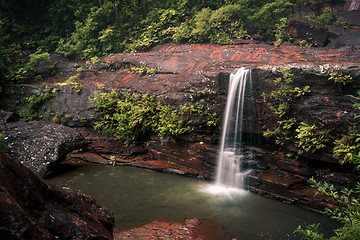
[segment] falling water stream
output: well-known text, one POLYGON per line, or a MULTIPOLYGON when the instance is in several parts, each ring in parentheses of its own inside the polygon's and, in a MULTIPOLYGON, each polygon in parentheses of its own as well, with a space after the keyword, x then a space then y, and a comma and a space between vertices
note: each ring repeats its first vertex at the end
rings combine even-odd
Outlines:
POLYGON ((223 124, 218 161, 218 163, 215 182, 218 186, 228 186, 238 188, 244 188, 244 177, 250 170, 244 171, 240 168, 245 157, 243 149, 243 117, 244 111, 243 111, 247 87, 251 93, 252 91, 252 85, 251 70, 243 68, 239 68, 235 73, 231 73, 229 81, 229 87, 227 100, 223 124))

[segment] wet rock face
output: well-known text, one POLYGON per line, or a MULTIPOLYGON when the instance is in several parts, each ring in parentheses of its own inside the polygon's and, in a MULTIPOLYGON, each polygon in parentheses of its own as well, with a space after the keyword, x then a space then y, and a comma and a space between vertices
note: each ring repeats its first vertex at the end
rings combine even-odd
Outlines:
POLYGON ((32 172, 17 161, 0 152, 0 220, 0 235, 2 239, 108 239, 112 239, 112 230, 114 226, 114 218, 111 213, 89 196, 80 193, 69 189, 62 188, 46 182, 38 177, 32 172))
POLYGON ((85 140, 81 134, 70 128, 62 125, 48 123, 41 121, 33 121, 21 120, 16 122, 6 124, 3 134, 4 134, 10 154, 32 170, 36 174, 41 177, 45 177, 51 173, 51 169, 55 167, 57 163, 65 159, 66 155, 74 150, 82 148, 86 146, 85 140))

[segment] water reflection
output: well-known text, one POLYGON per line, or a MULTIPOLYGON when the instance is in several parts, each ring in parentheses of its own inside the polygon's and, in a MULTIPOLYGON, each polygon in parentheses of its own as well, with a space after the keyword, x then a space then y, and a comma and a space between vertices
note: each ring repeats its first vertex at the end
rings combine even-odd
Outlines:
POLYGON ((51 181, 82 191, 94 197, 101 203, 108 207, 115 215, 117 229, 127 229, 146 224, 154 220, 163 221, 181 222, 188 218, 196 218, 216 221, 222 225, 234 238, 251 240, 256 239, 297 239, 292 232, 299 225, 305 225, 320 222, 331 227, 335 226, 333 222, 321 215, 275 201, 264 198, 243 190, 227 188, 223 191, 219 191, 212 183, 202 180, 130 167, 108 166, 93 164, 87 164, 52 178, 51 181))

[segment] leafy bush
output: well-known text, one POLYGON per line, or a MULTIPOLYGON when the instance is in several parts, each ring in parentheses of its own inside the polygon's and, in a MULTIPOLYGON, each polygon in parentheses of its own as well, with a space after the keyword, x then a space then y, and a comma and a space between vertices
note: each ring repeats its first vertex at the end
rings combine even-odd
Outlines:
POLYGON ((173 32, 172 36, 172 40, 176 43, 193 42, 192 37, 192 32, 194 27, 192 25, 193 20, 188 20, 186 21, 181 23, 180 26, 173 27, 172 30, 173 32))
POLYGON ((275 37, 276 39, 275 46, 278 46, 285 41, 291 41, 292 39, 291 35, 287 32, 287 29, 290 23, 289 22, 287 18, 281 18, 277 24, 275 26, 275 37))
MULTIPOLYGON (((351 189, 343 188, 340 192, 336 191, 333 185, 327 183, 323 183, 317 182, 313 177, 309 180, 314 188, 315 186, 318 190, 316 194, 323 194, 328 197, 328 201, 335 202, 339 207, 333 209, 326 208, 324 214, 327 215, 343 224, 341 228, 334 230, 335 236, 328 239, 342 239, 347 240, 360 239, 360 198, 358 197, 360 192, 360 184, 358 183, 355 188, 355 190, 351 189)), ((325 239, 323 234, 318 232, 318 228, 320 224, 314 224, 307 226, 305 230, 300 226, 294 231, 303 235, 305 239, 310 239, 321 240, 325 239)))
POLYGON ((342 18, 343 17, 339 17, 336 11, 337 10, 332 9, 327 7, 327 8, 322 9, 321 14, 318 16, 305 16, 306 19, 317 22, 322 24, 331 25, 337 23, 342 25, 345 27, 347 27, 347 25, 342 18))
POLYGON ((276 114, 279 118, 286 117, 290 112, 291 104, 294 100, 294 99, 302 96, 310 92, 310 87, 306 86, 302 89, 298 87, 293 88, 291 85, 293 81, 293 75, 287 70, 281 67, 279 71, 282 76, 278 77, 273 81, 276 87, 276 89, 272 91, 269 95, 264 94, 270 100, 267 104, 271 111, 276 114))
MULTIPOLYGON (((268 94, 263 93, 264 98, 266 98, 268 108, 275 117, 277 125, 271 129, 266 127, 266 123, 264 129, 263 136, 269 139, 273 139, 276 145, 282 146, 286 143, 290 142, 295 136, 296 129, 300 129, 296 119, 292 113, 291 106, 295 99, 305 95, 310 92, 310 86, 305 86, 304 88, 294 87, 292 85, 293 79, 293 75, 287 70, 283 68, 280 68, 279 72, 281 75, 273 80, 273 84, 277 87, 268 94)), ((299 154, 301 154, 303 150, 300 150, 299 154)))
POLYGON ((287 142, 291 140, 291 136, 294 131, 294 129, 297 125, 297 122, 295 118, 291 118, 289 119, 281 120, 277 121, 277 125, 275 129, 269 130, 271 129, 265 129, 263 133, 263 136, 267 138, 271 138, 275 139, 275 144, 282 146, 287 142))
MULTIPOLYGON (((196 126, 200 128, 206 128, 210 127, 214 128, 218 126, 219 120, 218 114, 215 112, 211 112, 210 109, 212 105, 216 104, 214 97, 217 92, 207 89, 196 93, 196 95, 190 97, 191 101, 188 103, 181 106, 179 111, 182 118, 186 120, 186 122, 190 125, 196 122, 196 126)), ((191 91, 194 92, 196 91, 191 91)))
POLYGON ((145 30, 130 43, 127 47, 127 51, 133 52, 144 51, 154 46, 171 41, 173 33, 173 28, 177 27, 183 16, 181 13, 173 9, 155 9, 150 12, 145 20, 141 24, 145 30))
POLYGON ((60 39, 56 52, 65 56, 65 57, 87 59, 97 56, 107 55, 117 51, 124 50, 121 46, 122 39, 118 30, 114 30, 114 21, 110 18, 115 15, 115 5, 108 1, 99 7, 92 7, 90 12, 84 20, 74 22, 75 30, 71 33, 70 37, 60 39))
POLYGON ((328 130, 320 130, 318 126, 314 125, 316 124, 310 125, 311 124, 305 122, 301 122, 299 126, 296 130, 297 133, 296 138, 298 139, 297 143, 297 147, 301 148, 298 152, 299 156, 300 155, 305 152, 310 152, 314 153, 315 151, 326 147, 326 143, 330 141, 329 140, 328 136, 329 132, 328 130))
POLYGON ((102 120, 95 123, 94 128, 102 131, 113 136, 117 139, 127 143, 134 141, 146 139, 151 133, 155 133, 162 137, 165 137, 171 135, 179 135, 189 130, 181 119, 179 115, 172 107, 160 104, 157 100, 155 96, 144 95, 127 92, 128 93, 119 93, 113 92, 109 93, 96 93, 92 101, 97 109, 100 113, 102 120))
POLYGON ((254 23, 258 30, 257 34, 259 38, 273 38, 275 31, 275 26, 279 23, 280 19, 289 17, 291 13, 291 9, 294 5, 288 0, 274 0, 276 1, 271 1, 263 5, 262 6, 259 11, 258 11, 251 17, 251 21, 254 23))
POLYGON ((347 135, 343 135, 341 139, 335 140, 335 146, 333 150, 333 154, 336 159, 342 164, 347 163, 355 164, 357 168, 357 170, 360 170, 360 133, 358 133, 356 127, 350 127, 347 135))
MULTIPOLYGON (((42 78, 41 73, 39 76, 39 67, 41 63, 50 63, 50 54, 47 52, 42 52, 41 48, 40 50, 39 48, 36 52, 29 55, 29 60, 22 69, 21 67, 20 69, 22 72, 22 76, 28 75, 26 76, 32 76, 37 75, 34 77, 34 81, 37 82, 42 80, 42 78)), ((53 74, 53 69, 55 65, 55 64, 51 66, 50 67, 50 68, 53 74)))
POLYGON ((16 30, 11 28, 11 24, 8 19, 4 18, 2 18, 0 14, 0 93, 3 87, 11 82, 16 82, 22 78, 25 71, 21 68, 17 62, 17 58, 21 53, 21 48, 19 44, 15 42, 11 37, 13 33, 11 32, 16 30))
POLYGON ((333 81, 338 87, 340 92, 342 91, 342 87, 352 82, 353 79, 352 78, 350 75, 345 75, 345 77, 342 73, 334 72, 332 74, 331 72, 329 79, 327 80, 333 81))
POLYGON ((191 34, 194 41, 199 42, 205 42, 225 44, 232 44, 234 39, 240 39, 248 37, 248 35, 242 24, 240 20, 241 6, 239 5, 228 5, 220 8, 216 10, 212 10, 208 8, 203 9, 195 16, 194 21, 195 26, 191 34))

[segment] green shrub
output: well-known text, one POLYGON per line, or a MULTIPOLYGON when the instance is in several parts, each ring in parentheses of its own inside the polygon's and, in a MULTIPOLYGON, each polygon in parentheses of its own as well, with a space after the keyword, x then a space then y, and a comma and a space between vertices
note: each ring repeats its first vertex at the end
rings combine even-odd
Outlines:
POLYGON ((330 139, 329 138, 328 136, 329 132, 328 130, 322 130, 317 126, 315 124, 311 125, 310 124, 302 121, 296 130, 297 134, 295 137, 298 139, 297 144, 297 145, 300 149, 298 152, 299 156, 305 152, 311 152, 313 153, 317 150, 325 148, 330 139))
POLYGON ((282 76, 278 77, 273 81, 276 87, 276 89, 272 91, 268 95, 264 94, 269 100, 267 104, 271 111, 277 115, 281 118, 288 116, 290 112, 291 108, 291 104, 294 100, 294 99, 302 96, 310 92, 310 87, 306 86, 303 88, 295 87, 294 89, 291 85, 293 81, 293 75, 287 70, 281 67, 279 71, 282 76))
POLYGON ((16 31, 11 24, 10 20, 3 18, 0 14, 0 94, 3 87, 12 82, 16 82, 22 78, 24 73, 25 73, 24 69, 20 67, 17 61, 17 57, 22 53, 20 45, 11 38, 12 34, 9 34, 9 32, 16 31))
POLYGON ((281 120, 277 121, 277 125, 274 129, 270 130, 271 129, 265 129, 263 133, 263 137, 275 139, 275 144, 281 146, 282 146, 287 142, 289 142, 296 126, 297 126, 297 122, 295 118, 289 118, 291 119, 281 120))
MULTIPOLYGON (((273 140, 277 146, 281 146, 292 141, 296 135, 296 131, 301 131, 299 129, 299 125, 292 111, 292 103, 298 98, 310 92, 310 86, 305 86, 304 88, 294 87, 292 86, 293 80, 293 75, 287 70, 283 68, 280 68, 279 72, 281 76, 275 78, 273 82, 276 88, 267 94, 263 93, 267 103, 267 106, 271 112, 274 116, 277 124, 271 128, 267 127, 265 122, 263 135, 267 138, 273 140)), ((300 147, 303 147, 305 143, 301 141, 300 147)), ((304 149, 303 149, 298 153, 301 154, 304 149)), ((303 137, 301 134, 301 138, 303 137)))
POLYGON ((352 82, 353 79, 352 78, 350 75, 343 75, 342 73, 334 72, 330 74, 329 80, 334 82, 334 84, 338 86, 340 92, 342 91, 342 87, 352 82))
POLYGON ((289 0, 274 0, 276 1, 271 1, 261 6, 261 8, 251 16, 251 20, 258 30, 257 34, 259 38, 265 38, 263 39, 273 38, 275 31, 276 26, 282 18, 287 18, 290 16, 293 5, 289 0))
POLYGON ((291 35, 288 32, 288 27, 290 23, 289 22, 287 18, 281 18, 277 24, 275 26, 275 37, 276 39, 275 46, 278 46, 285 41, 291 41, 292 39, 291 35))
POLYGON ((335 140, 335 146, 333 150, 333 154, 335 158, 336 159, 342 164, 349 163, 354 164, 358 167, 357 170, 360 170, 360 133, 358 133, 356 128, 355 126, 350 128, 349 127, 348 134, 344 135, 343 135, 341 139, 335 140))
POLYGON ((38 68, 40 63, 43 62, 50 62, 50 54, 46 52, 42 52, 39 48, 36 52, 29 55, 29 60, 26 64, 24 68, 25 71, 32 71, 30 72, 38 73, 38 68))
POLYGON ((318 16, 305 16, 306 19, 317 22, 322 24, 331 25, 337 23, 342 25, 346 28, 347 28, 347 24, 345 22, 342 17, 339 17, 336 10, 327 7, 323 9, 322 8, 321 14, 318 16))
POLYGON ((144 95, 127 92, 128 93, 118 93, 114 92, 108 93, 96 93, 92 101, 99 112, 101 116, 102 120, 96 122, 94 128, 102 131, 113 136, 117 139, 126 143, 129 143, 133 141, 144 140, 152 133, 155 133, 162 137, 181 134, 189 130, 181 119, 179 115, 172 107, 163 105, 157 101, 155 96, 144 95))
MULTIPOLYGON (((215 112, 211 112, 210 109, 216 102, 214 99, 214 97, 217 93, 214 91, 207 89, 204 90, 196 93, 196 95, 192 96, 190 102, 181 106, 179 111, 182 118, 187 120, 186 121, 189 125, 193 124, 193 118, 196 122, 197 127, 204 128, 210 127, 214 128, 218 126, 219 120, 218 114, 215 112)), ((194 92, 196 91, 191 91, 194 92)))
POLYGON ((194 42, 192 39, 192 32, 194 28, 192 25, 192 22, 194 22, 189 20, 184 22, 183 22, 178 26, 172 28, 172 32, 173 32, 172 36, 172 40, 176 43, 193 42, 194 42))
POLYGON ((195 26, 191 34, 194 41, 199 42, 206 42, 224 44, 231 44, 236 39, 241 39, 249 37, 240 20, 241 6, 239 5, 228 5, 220 8, 216 10, 212 10, 208 8, 204 8, 195 16, 194 21, 195 26))
POLYGON ((59 40, 56 52, 66 57, 72 58, 89 59, 95 56, 109 55, 109 54, 123 50, 123 47, 120 46, 123 39, 119 30, 115 30, 113 18, 111 17, 115 15, 115 5, 109 1, 105 1, 100 7, 91 7, 88 14, 82 17, 80 21, 75 21, 74 25, 75 29, 69 36, 59 40))
MULTIPOLYGON (((334 202, 339 206, 334 209, 325 208, 324 214, 340 222, 343 226, 335 230, 334 229, 335 236, 328 238, 333 240, 342 239, 347 240, 360 239, 360 200, 359 196, 360 190, 360 184, 356 183, 355 190, 345 188, 340 191, 336 191, 333 185, 326 183, 317 182, 314 178, 311 178, 310 181, 312 183, 312 187, 316 187, 318 189, 316 194, 322 194, 328 197, 328 201, 334 202)), ((323 233, 319 233, 318 228, 320 224, 313 224, 308 226, 304 229, 300 226, 294 231, 303 235, 305 239, 325 240, 323 233)))
POLYGON ((182 13, 173 9, 155 9, 150 12, 145 20, 141 24, 145 30, 145 31, 140 30, 141 33, 133 39, 131 43, 128 45, 126 50, 132 52, 145 51, 152 47, 171 41, 173 37, 173 29, 178 26, 181 21, 182 17, 182 13))

